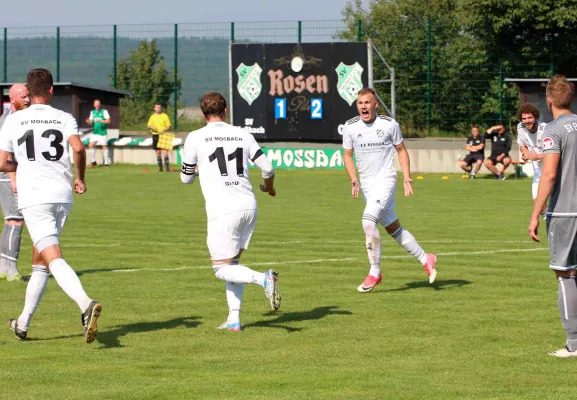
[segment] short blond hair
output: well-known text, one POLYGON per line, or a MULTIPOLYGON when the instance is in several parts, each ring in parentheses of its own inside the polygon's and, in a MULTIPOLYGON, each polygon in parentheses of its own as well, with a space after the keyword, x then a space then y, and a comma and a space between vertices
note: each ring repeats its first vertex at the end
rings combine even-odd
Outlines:
POLYGON ((569 109, 574 95, 574 84, 568 81, 565 76, 561 75, 554 75, 548 82, 546 90, 546 94, 556 108, 563 109, 569 109))

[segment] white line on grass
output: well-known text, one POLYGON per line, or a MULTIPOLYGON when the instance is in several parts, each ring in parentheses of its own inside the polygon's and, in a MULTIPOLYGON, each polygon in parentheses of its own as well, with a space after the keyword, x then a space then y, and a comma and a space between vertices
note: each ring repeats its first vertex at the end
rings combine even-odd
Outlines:
MULTIPOLYGON (((298 260, 271 262, 250 263, 250 266, 272 266, 281 265, 302 264, 323 263, 364 260, 364 258, 352 257, 348 257, 344 258, 334 258, 303 260, 298 260)), ((438 256, 460 256, 481 255, 501 253, 532 252, 548 250, 545 248, 534 248, 532 249, 500 249, 484 251, 464 252, 449 252, 435 254, 438 256)), ((108 271, 124 273, 146 271, 166 272, 173 271, 178 271, 196 269, 210 269, 210 266, 182 266, 184 267, 170 268, 146 268, 124 269, 116 269, 108 271)), ((414 256, 408 255, 403 255, 401 256, 382 256, 381 259, 398 259, 411 258, 414 256)))
MULTIPOLYGON (((205 245, 205 242, 151 242, 129 241, 124 241, 117 243, 78 243, 64 244, 64 247, 107 247, 130 246, 173 246, 196 245, 205 245)), ((429 240, 419 241, 419 243, 436 244, 455 244, 478 243, 497 243, 501 244, 514 243, 522 243, 533 244, 529 239, 525 240, 429 240)), ((312 239, 308 240, 286 241, 261 241, 256 244, 272 244, 276 245, 281 244, 330 244, 365 243, 365 241, 355 240, 319 240, 312 239)), ((384 241, 383 245, 396 245, 396 242, 388 242, 384 241)))

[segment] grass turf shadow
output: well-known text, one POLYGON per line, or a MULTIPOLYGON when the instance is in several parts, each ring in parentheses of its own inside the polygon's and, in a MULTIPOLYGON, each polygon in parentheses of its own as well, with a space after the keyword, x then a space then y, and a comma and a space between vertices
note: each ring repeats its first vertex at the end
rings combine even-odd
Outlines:
POLYGON ((303 328, 297 328, 284 325, 282 324, 286 323, 321 319, 331 315, 351 315, 352 312, 345 310, 339 310, 339 306, 325 306, 315 308, 308 311, 302 311, 282 313, 280 315, 276 312, 270 312, 264 315, 267 316, 276 316, 276 318, 271 320, 266 320, 254 322, 243 326, 243 328, 258 327, 284 329, 289 332, 295 332, 303 330, 303 328))
POLYGON ((406 283, 404 287, 392 289, 375 291, 378 293, 383 293, 403 291, 415 289, 426 288, 432 288, 435 290, 442 290, 446 289, 455 288, 467 285, 472 284, 472 282, 465 280, 460 280, 457 279, 453 280, 436 280, 433 284, 429 284, 428 281, 418 281, 414 282, 406 283))

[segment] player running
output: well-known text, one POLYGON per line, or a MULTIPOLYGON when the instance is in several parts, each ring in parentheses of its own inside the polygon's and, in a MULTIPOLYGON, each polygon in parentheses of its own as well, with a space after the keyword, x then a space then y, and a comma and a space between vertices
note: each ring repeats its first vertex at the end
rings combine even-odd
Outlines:
MULTIPOLYGON (((23 218, 18 206, 16 191, 16 178, 15 173, 0 173, 0 202, 4 216, 4 226, 0 240, 0 279, 5 279, 10 282, 22 280, 22 276, 18 269, 18 263, 21 241, 21 235, 24 223, 23 218)), ((8 116, 20 110, 27 109, 30 103, 28 90, 25 85, 19 84, 14 84, 9 91, 9 95, 11 106, 9 110, 0 117, 0 130, 8 116)))
POLYGON ((67 145, 71 145, 77 174, 74 184, 76 193, 83 194, 87 189, 84 181, 86 162, 85 150, 79 138, 77 122, 71 115, 49 105, 53 92, 53 79, 51 73, 44 69, 34 69, 27 74, 27 84, 32 104, 28 109, 17 112, 7 119, 0 133, 0 172, 16 172, 16 178, 18 194, 18 204, 35 248, 48 267, 35 265, 26 291, 24 310, 18 319, 10 319, 9 324, 17 339, 26 339, 31 319, 45 291, 50 271, 63 291, 77 303, 82 313, 81 317, 84 328, 84 338, 87 343, 94 342, 97 331, 97 320, 101 312, 101 305, 87 296, 77 275, 62 257, 62 251, 59 242, 59 236, 71 209, 73 196, 71 186, 73 175, 67 145), (14 153, 15 161, 10 160, 10 153, 14 153))
POLYGON ((563 358, 577 356, 577 288, 576 284, 577 252, 577 175, 577 116, 570 111, 571 102, 574 94, 574 85, 562 76, 555 76, 549 80, 546 90, 547 104, 552 113, 554 120, 546 125, 543 137, 543 147, 542 170, 529 227, 529 234, 532 239, 539 242, 538 232, 539 218, 549 196, 551 196, 547 214, 547 228, 550 256, 550 268, 555 272, 558 283, 558 306, 560 311, 562 324, 565 330, 567 339, 565 347, 547 354, 563 358))
MULTIPOLYGON (((522 156, 521 157, 523 161, 532 163, 534 172, 532 186, 532 198, 534 202, 537 195, 537 190, 541 173, 543 154, 543 148, 542 143, 543 135, 546 123, 538 121, 540 114, 538 108, 534 105, 529 103, 525 103, 518 109, 517 116, 521 122, 517 125, 518 138, 518 142, 522 156)), ((543 212, 546 211, 544 207, 543 212)))
POLYGON ((248 246, 257 220, 257 202, 249 179, 248 160, 252 160, 261 170, 264 183, 259 188, 271 196, 277 195, 274 186, 274 169, 251 134, 224 122, 226 115, 226 101, 220 93, 207 93, 201 98, 200 107, 207 124, 204 128, 192 132, 186 137, 181 175, 181 182, 188 184, 193 183, 196 176, 200 176, 201 188, 206 202, 207 224, 207 243, 215 275, 226 282, 226 295, 229 308, 228 318, 218 329, 233 331, 241 331, 240 314, 244 284, 257 284, 262 286, 273 310, 278 310, 281 300, 277 285, 278 274, 273 268, 261 273, 238 264, 242 253, 248 246))
POLYGON ((358 168, 362 193, 366 201, 366 205, 362 218, 362 225, 366 235, 366 244, 370 266, 369 274, 358 288, 358 292, 369 292, 383 280, 380 268, 381 252, 381 237, 377 226, 379 222, 393 238, 422 264, 429 277, 429 282, 434 283, 437 273, 435 268, 436 255, 425 253, 410 232, 402 227, 394 211, 397 173, 393 165, 395 150, 398 154, 403 177, 404 193, 406 197, 413 194, 409 154, 404 144, 399 124, 391 118, 377 114, 378 103, 375 92, 371 89, 365 88, 358 92, 357 107, 360 115, 347 121, 343 130, 343 140, 345 169, 351 181, 353 199, 358 198, 359 188, 353 156, 354 151, 358 168))

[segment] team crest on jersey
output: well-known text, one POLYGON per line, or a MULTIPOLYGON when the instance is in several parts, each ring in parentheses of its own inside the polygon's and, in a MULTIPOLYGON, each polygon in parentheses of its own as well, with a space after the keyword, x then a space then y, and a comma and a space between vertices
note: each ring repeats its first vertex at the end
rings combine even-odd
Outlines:
POLYGON ((550 137, 546 137, 543 141, 543 149, 545 150, 549 149, 553 147, 554 143, 553 139, 550 137))
POLYGON ((261 76, 262 69, 257 62, 251 66, 247 66, 242 62, 236 70, 239 79, 238 81, 237 88, 240 96, 250 105, 260 95, 262 87, 260 76, 261 76))
POLYGON ((363 67, 357 62, 354 64, 349 66, 341 62, 335 70, 338 76, 337 88, 339 95, 351 106, 356 100, 358 92, 363 86, 362 77, 363 67))
POLYGON ((379 138, 382 138, 384 136, 385 132, 383 129, 377 129, 376 133, 379 138))

